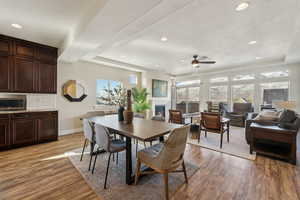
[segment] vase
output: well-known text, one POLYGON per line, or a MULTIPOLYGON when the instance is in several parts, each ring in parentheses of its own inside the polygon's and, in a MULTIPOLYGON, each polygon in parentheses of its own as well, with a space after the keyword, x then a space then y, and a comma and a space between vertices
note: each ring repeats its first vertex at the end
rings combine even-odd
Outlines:
POLYGON ((127 124, 131 124, 133 120, 134 115, 132 111, 131 93, 131 90, 127 90, 127 109, 123 112, 124 118, 125 123, 127 124))
POLYGON ((124 117, 123 113, 125 109, 123 106, 120 106, 118 110, 118 120, 120 121, 124 121, 124 117))

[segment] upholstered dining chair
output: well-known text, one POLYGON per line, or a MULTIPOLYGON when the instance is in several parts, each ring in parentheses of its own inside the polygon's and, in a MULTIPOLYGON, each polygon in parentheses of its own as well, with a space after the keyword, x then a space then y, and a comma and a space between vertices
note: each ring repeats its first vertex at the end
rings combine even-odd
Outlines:
POLYGON ((183 116, 181 111, 177 110, 169 110, 169 123, 184 124, 184 121, 183 116))
POLYGON ((136 169, 135 184, 137 184, 139 176, 142 174, 156 173, 160 173, 164 175, 165 191, 165 197, 167 200, 169 199, 168 180, 168 174, 174 172, 183 172, 185 178, 185 182, 188 183, 187 175, 184 160, 183 158, 185 150, 187 139, 188 134, 191 126, 182 126, 184 127, 177 128, 173 130, 167 140, 163 143, 156 144, 151 147, 142 150, 138 152, 137 165, 136 169), (140 169, 142 163, 149 167, 155 171, 141 172, 140 169), (182 166, 182 170, 176 170, 181 166, 182 166))
POLYGON ((210 132, 220 134, 220 148, 222 148, 223 140, 223 135, 226 131, 227 133, 227 140, 229 143, 229 130, 226 124, 222 123, 222 118, 220 113, 214 113, 202 112, 201 114, 200 133, 199 137, 198 138, 198 144, 200 141, 201 131, 205 131, 205 137, 207 137, 207 132, 210 132))
MULTIPOLYGON (((89 121, 88 119, 83 119, 83 128, 84 136, 85 138, 83 147, 81 156, 80 161, 82 161, 85 149, 89 142, 90 144, 94 143, 94 131, 93 126, 89 121)), ((89 169, 90 171, 92 159, 92 152, 90 154, 89 169)))
MULTIPOLYGON (((96 144, 100 147, 104 149, 105 151, 109 153, 109 155, 106 172, 104 185, 104 189, 106 189, 107 180, 108 172, 110 164, 111 155, 115 153, 117 153, 126 150, 126 142, 120 139, 116 139, 110 136, 110 133, 108 129, 100 125, 96 124, 95 125, 95 136, 96 144)), ((96 163, 98 154, 96 154, 93 165, 93 168, 92 173, 94 173, 96 163)))

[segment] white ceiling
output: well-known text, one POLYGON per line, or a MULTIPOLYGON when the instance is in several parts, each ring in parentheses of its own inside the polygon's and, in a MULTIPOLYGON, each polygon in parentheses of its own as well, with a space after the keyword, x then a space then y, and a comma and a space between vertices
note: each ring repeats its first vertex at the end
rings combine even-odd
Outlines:
POLYGON ((72 62, 82 59, 105 63, 109 61, 140 70, 156 70, 175 75, 185 74, 193 72, 190 62, 194 54, 206 56, 218 63, 214 65, 202 65, 200 71, 217 70, 229 67, 268 60, 276 60, 280 59, 294 61, 300 59, 300 16, 299 12, 300 4, 298 0, 251 0, 249 8, 240 12, 235 11, 235 6, 244 1, 240 0, 223 1, 217 0, 97 0, 87 2, 83 0, 53 0, 49 1, 33 0, 22 1, 10 0, 0 0, 0 33, 17 36, 36 41, 61 47, 61 53, 60 60, 72 62), (21 30, 15 30, 10 27, 10 23, 20 23, 25 27, 21 30), (169 41, 163 42, 159 39, 165 35, 169 41), (253 45, 248 45, 248 42, 254 40, 258 42, 253 45), (263 57, 259 61, 254 58, 263 57), (11 15, 12 11, 17 14, 11 15))

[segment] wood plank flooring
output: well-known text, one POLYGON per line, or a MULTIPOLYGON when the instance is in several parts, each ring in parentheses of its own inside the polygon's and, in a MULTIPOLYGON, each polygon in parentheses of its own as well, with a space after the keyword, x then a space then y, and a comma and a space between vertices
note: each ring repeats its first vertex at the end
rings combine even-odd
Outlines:
MULTIPOLYGON (((212 200, 216 199, 221 200, 233 199, 238 200, 296 200, 300 199, 300 157, 299 146, 297 151, 298 161, 298 165, 294 166, 284 162, 258 156, 257 160, 254 162, 220 153, 190 145, 188 145, 186 152, 187 159, 198 165, 200 169, 189 181, 189 185, 183 185, 177 192, 173 199, 180 200, 186 199, 195 200, 212 200)), ((0 200, 30 200, 34 199, 43 200, 57 200, 100 199, 85 182, 81 176, 66 157, 65 152, 81 147, 83 142, 83 138, 82 134, 74 134, 60 137, 60 141, 3 152, 0 152, 0 200)))

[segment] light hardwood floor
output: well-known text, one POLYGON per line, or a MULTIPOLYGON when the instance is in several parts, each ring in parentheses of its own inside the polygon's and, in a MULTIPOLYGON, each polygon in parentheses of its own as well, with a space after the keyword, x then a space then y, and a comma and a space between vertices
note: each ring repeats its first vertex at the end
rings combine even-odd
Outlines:
MULTIPOLYGON (((174 199, 178 200, 189 199, 201 200, 228 199, 233 199, 240 200, 244 199, 255 200, 295 200, 300 199, 300 154, 298 146, 298 165, 294 166, 287 163, 259 156, 255 162, 235 157, 190 145, 188 145, 186 151, 186 158, 199 166, 199 170, 189 181, 189 185, 183 185, 176 193, 174 199)), ((83 138, 82 134, 75 134, 62 137, 56 142, 23 148, 4 152, 0 152, 0 200, 19 200, 36 199, 41 200, 48 199, 55 200, 100 199, 86 183, 64 154, 66 152, 82 146, 83 138)))

